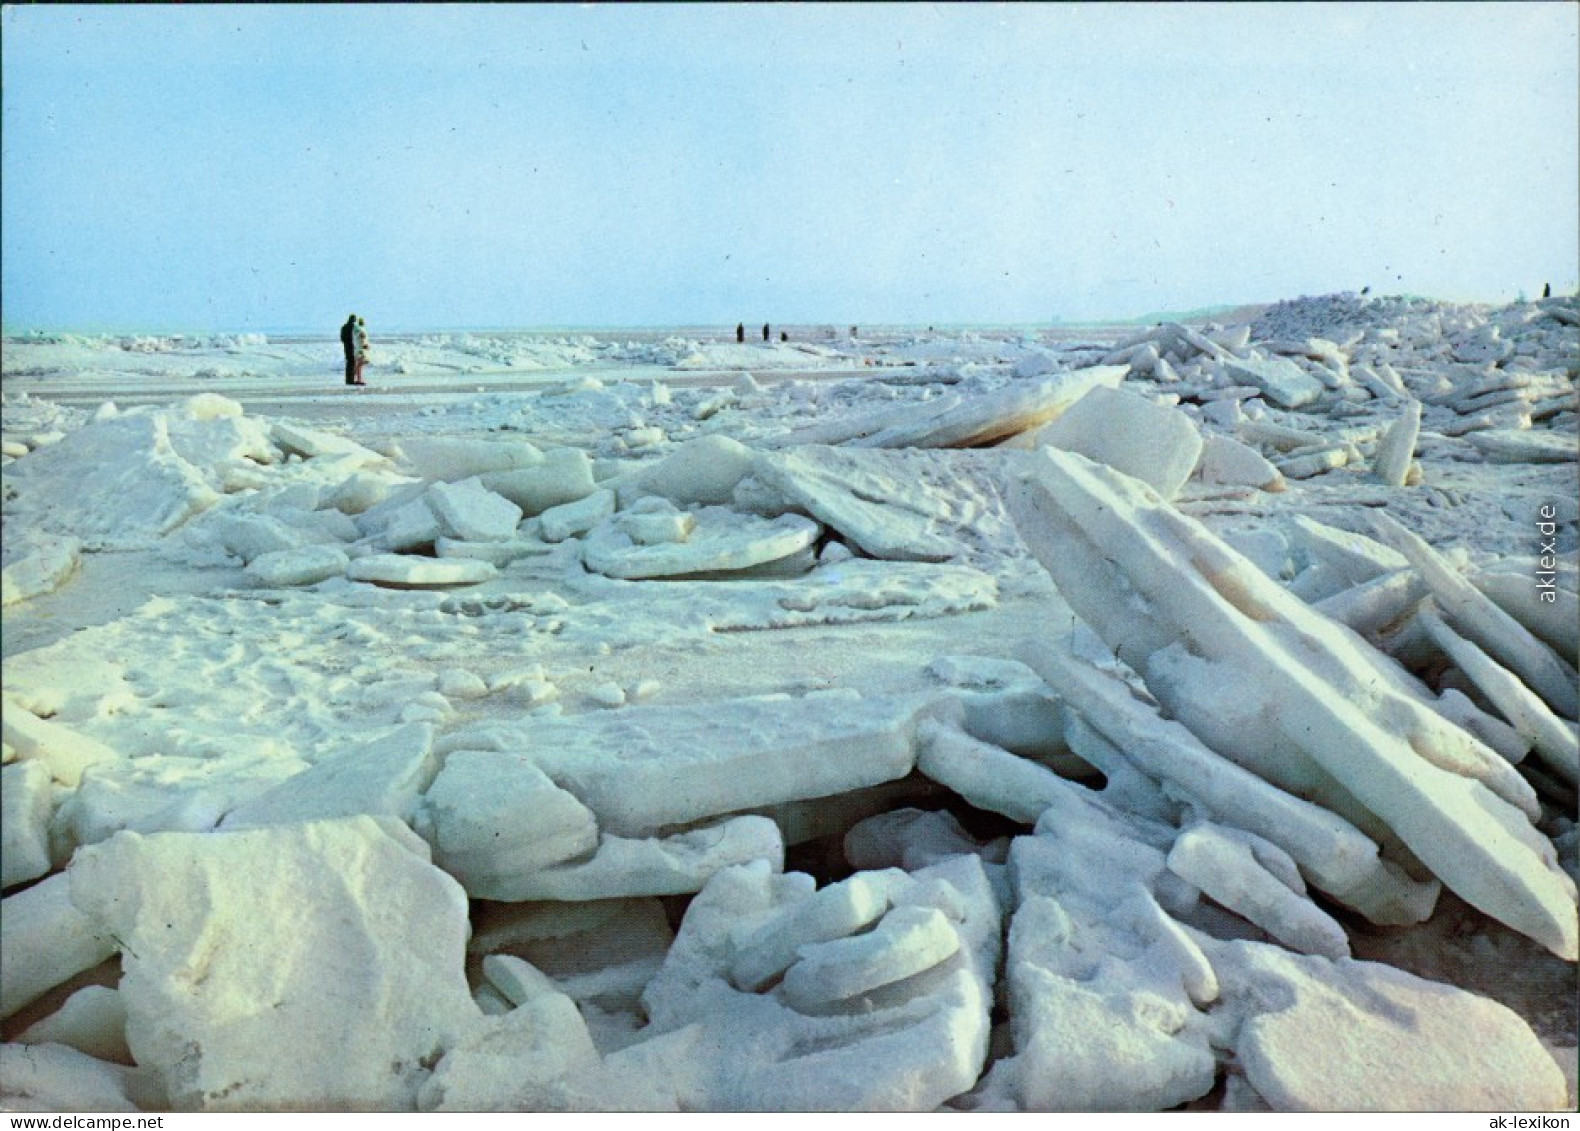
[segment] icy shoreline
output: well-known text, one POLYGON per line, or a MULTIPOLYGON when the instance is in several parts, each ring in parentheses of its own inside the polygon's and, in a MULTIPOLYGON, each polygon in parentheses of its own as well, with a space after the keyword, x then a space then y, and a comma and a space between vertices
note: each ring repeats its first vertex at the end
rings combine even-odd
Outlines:
POLYGON ((4 374, 4 1036, 0 1106, 17 1109, 1236 1110, 1527 1110, 1574 1106, 1576 719, 1579 305, 1573 296, 1495 308, 1330 295, 1277 304, 1242 326, 1168 324, 1120 332, 833 332, 763 345, 680 335, 432 335, 377 343, 369 392, 338 389, 338 346, 304 339, 8 338, 4 374))

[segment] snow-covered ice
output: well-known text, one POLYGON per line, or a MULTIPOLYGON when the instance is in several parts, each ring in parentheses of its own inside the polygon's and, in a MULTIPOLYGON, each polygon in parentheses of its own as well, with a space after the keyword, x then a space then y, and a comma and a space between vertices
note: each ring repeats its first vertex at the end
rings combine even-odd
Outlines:
POLYGON ((344 390, 333 338, 24 335, 6 340, 3 400, 4 659, 0 1106, 18 1110, 1543 1110, 1573 1106, 1580 603, 1576 298, 1486 307, 1339 294, 1277 303, 1243 324, 998 331, 806 330, 759 346, 707 331, 397 335, 381 342, 365 390, 344 390))

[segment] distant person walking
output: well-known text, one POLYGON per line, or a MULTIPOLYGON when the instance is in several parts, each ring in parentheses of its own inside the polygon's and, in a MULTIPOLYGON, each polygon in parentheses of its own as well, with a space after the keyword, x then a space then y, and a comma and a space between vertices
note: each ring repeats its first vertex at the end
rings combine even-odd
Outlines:
POLYGON ((357 317, 355 323, 353 334, 355 352, 352 384, 358 386, 366 385, 363 375, 363 371, 369 360, 369 342, 364 322, 361 317, 357 317))
POLYGON ((762 328, 762 338, 764 342, 770 341, 770 328, 769 324, 765 323, 762 328))
POLYGON ((1547 299, 1551 297, 1551 282, 1544 284, 1542 299, 1547 299))
POLYGON ((745 332, 743 323, 738 323, 736 330, 736 338, 738 343, 744 343, 745 332))
POLYGON ((345 364, 345 384, 351 385, 356 383, 356 351, 355 340, 357 321, 357 317, 353 312, 342 326, 340 330, 340 338, 343 348, 345 364))

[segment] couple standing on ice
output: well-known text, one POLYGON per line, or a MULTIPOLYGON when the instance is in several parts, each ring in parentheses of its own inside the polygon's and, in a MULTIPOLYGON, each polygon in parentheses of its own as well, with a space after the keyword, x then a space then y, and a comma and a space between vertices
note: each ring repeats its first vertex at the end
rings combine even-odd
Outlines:
POLYGON ((341 328, 340 335, 344 351, 346 364, 345 379, 347 385, 362 386, 366 384, 362 372, 368 360, 369 347, 367 334, 363 320, 353 313, 349 315, 347 321, 341 328))

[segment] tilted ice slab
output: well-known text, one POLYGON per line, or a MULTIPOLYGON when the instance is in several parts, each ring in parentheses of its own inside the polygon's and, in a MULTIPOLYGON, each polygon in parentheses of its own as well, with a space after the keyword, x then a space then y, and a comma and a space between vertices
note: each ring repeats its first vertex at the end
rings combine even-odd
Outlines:
POLYGON ((270 426, 270 435, 274 442, 285 450, 307 459, 327 458, 342 462, 346 467, 379 466, 388 462, 384 457, 345 437, 284 421, 274 421, 270 426))
POLYGON ((1214 748, 1284 788, 1331 808, 1373 836, 1389 834, 1467 901, 1572 961, 1580 950, 1573 882, 1558 868, 1551 844, 1531 827, 1530 816, 1538 811, 1533 792, 1506 761, 1413 696, 1399 672, 1351 631, 1316 614, 1195 522, 1170 508, 1144 485, 1070 453, 1047 450, 1030 459, 1009 500, 1026 540, 1077 614, 1113 645, 1168 711, 1214 748))
POLYGON ((63 1044, 100 1060, 125 1065, 133 1064, 133 1060, 125 1038, 126 1014, 124 1001, 117 989, 99 984, 89 984, 71 993, 58 1010, 23 1030, 18 1039, 25 1044, 63 1044))
POLYGON ((1221 905, 1255 923, 1292 950, 1334 958, 1350 957, 1349 941, 1340 925, 1306 898, 1306 886, 1293 860, 1269 842, 1236 829, 1201 823, 1188 829, 1176 839, 1166 859, 1169 869, 1221 905))
POLYGON ((431 482, 452 482, 491 473, 540 466, 545 460, 544 452, 529 441, 450 437, 413 436, 401 438, 398 444, 401 463, 413 475, 431 482))
POLYGON ((740 938, 731 965, 731 982, 741 990, 756 992, 766 989, 798 961, 801 948, 851 937, 881 919, 890 907, 890 894, 899 877, 892 871, 864 873, 824 887, 740 938))
POLYGON ((1001 914, 979 859, 962 855, 915 873, 861 873, 820 893, 805 874, 773 875, 764 863, 720 872, 692 902, 663 966, 644 994, 652 1034, 695 1032, 688 1056, 674 1065, 682 1107, 693 1110, 819 1110, 928 1111, 973 1086, 986 1056, 1001 914), (797 953, 774 942, 780 934, 805 946, 799 960, 840 972, 843 988, 874 986, 839 1001, 805 1001, 799 1010, 789 987, 796 965, 782 982, 771 983, 776 967, 797 953), (758 969, 756 992, 737 983, 738 970, 758 969), (894 924, 871 934, 856 933, 884 915, 894 924))
POLYGON ((784 434, 767 437, 758 442, 760 446, 771 449, 785 449, 808 445, 837 445, 857 442, 898 424, 914 428, 958 407, 963 401, 957 393, 948 393, 931 399, 899 406, 889 403, 862 411, 844 411, 784 434))
POLYGON ((687 512, 696 522, 682 540, 644 544, 629 531, 630 511, 617 514, 591 530, 583 541, 583 560, 587 567, 606 576, 623 579, 642 579, 739 570, 786 558, 814 544, 822 527, 800 515, 788 514, 769 520, 716 505, 687 512))
POLYGON ((1292 544, 1306 561, 1306 569, 1319 568, 1328 571, 1337 583, 1344 586, 1360 585, 1388 573, 1407 567, 1409 562, 1395 551, 1363 535, 1322 524, 1304 515, 1296 515, 1291 519, 1290 530, 1292 544))
POLYGON ((1438 885, 1413 881, 1394 864, 1379 857, 1377 844, 1347 821, 1319 805, 1281 789, 1207 747, 1181 723, 1163 718, 1154 707, 1139 701, 1117 677, 1101 672, 1060 645, 1038 642, 1024 648, 1024 658, 1077 714, 1098 730, 1129 763, 1161 783, 1168 794, 1184 800, 1215 821, 1251 832, 1286 850, 1312 884, 1379 923, 1402 924, 1423 921, 1435 905, 1438 885))
POLYGON ((876 452, 809 446, 783 452, 758 453, 751 475, 736 488, 737 506, 770 515, 799 510, 819 520, 869 555, 888 560, 941 562, 963 556, 971 538, 982 537, 981 526, 996 519, 997 501, 983 484, 975 481, 950 455, 963 456, 967 453, 876 452))
POLYGON ((960 398, 958 403, 939 413, 925 403, 896 411, 896 418, 869 435, 845 441, 851 446, 888 448, 907 447, 968 447, 990 444, 1054 421, 1095 387, 1117 387, 1129 370, 1119 366, 1097 366, 1043 379, 1016 381, 994 390, 960 398))
MULTIPOLYGON (((1305 883, 1293 858, 1272 841, 1242 830, 1200 821, 1181 831, 1174 827, 1175 816, 1148 794, 1145 782, 1124 774, 1123 756, 1111 748, 1097 759, 1110 779, 1100 795, 1041 766, 937 723, 923 724, 924 742, 917 769, 954 790, 977 807, 1001 813, 1025 824, 1052 822, 1065 829, 1092 823, 1127 825, 1161 849, 1171 846, 1168 869, 1266 932, 1300 949, 1332 955, 1348 955, 1348 943, 1340 926, 1308 898, 1305 883)), ((1094 748, 1072 729, 1071 746, 1079 752, 1091 754, 1094 748)))
POLYGON ((424 1111, 480 1112, 618 1111, 669 1112, 678 1110, 676 1065, 691 1051, 693 1031, 686 1030, 642 1041, 601 1058, 587 1020, 561 984, 521 958, 508 954, 490 954, 481 961, 486 991, 500 1012, 486 1019, 442 1058, 418 1094, 418 1107, 424 1111))
POLYGON ((1374 472, 1383 482, 1393 486, 1403 486, 1406 480, 1419 435, 1422 409, 1419 401, 1412 398, 1399 418, 1387 431, 1379 442, 1374 461, 1374 472))
POLYGON ((276 787, 305 768, 298 758, 261 751, 252 756, 213 759, 178 755, 146 755, 118 760, 87 771, 79 787, 62 799, 52 823, 52 836, 66 855, 75 847, 96 844, 123 830, 151 833, 170 830, 205 831, 215 828, 227 813, 276 787))
POLYGON ((782 987, 785 1002, 793 1008, 810 1013, 843 1000, 867 994, 930 969, 952 956, 960 947, 960 939, 946 915, 937 908, 910 908, 890 910, 872 930, 858 936, 802 945, 798 960, 785 972, 782 987))
POLYGON ((125 835, 79 854, 68 873, 72 899, 90 919, 121 942, 128 1042, 139 1065, 156 1070, 176 1110, 409 1110, 434 1058, 481 1020, 463 977, 468 904, 460 886, 428 862, 426 845, 401 824, 361 818, 215 834, 125 835))
POLYGON ((1432 608, 1424 608, 1417 616, 1429 636, 1476 686, 1519 734, 1526 738, 1542 759, 1572 786, 1580 782, 1580 743, 1574 723, 1561 720, 1516 677, 1475 645, 1450 629, 1432 608))
POLYGON ((1509 668, 1560 714, 1569 719, 1580 718, 1580 681, 1574 668, 1515 619, 1477 589, 1425 541, 1383 513, 1372 515, 1379 537, 1403 554, 1427 581, 1439 606, 1462 632, 1509 668))
POLYGON ((281 550, 264 553, 247 562, 246 574, 263 584, 272 587, 309 586, 345 574, 350 558, 339 546, 320 545, 291 550, 281 550))
POLYGON ((0 736, 20 760, 37 760, 47 766, 51 780, 73 788, 80 784, 84 772, 94 766, 117 762, 121 758, 115 749, 56 721, 40 717, 8 697, 0 714, 0 736))
POLYGON ((358 514, 354 521, 363 537, 358 545, 363 552, 378 551, 397 553, 431 544, 443 534, 442 527, 427 498, 426 491, 419 482, 393 489, 385 498, 358 514))
POLYGON ((1269 357, 1237 358, 1227 355, 1220 362, 1231 381, 1241 384, 1250 384, 1260 388, 1268 399, 1283 408, 1292 409, 1311 403, 1321 396, 1325 387, 1321 382, 1287 359, 1279 356, 1269 357))
POLYGON ((591 460, 583 450, 562 447, 547 452, 541 462, 522 467, 485 473, 480 476, 483 486, 503 496, 530 516, 539 514, 552 507, 582 499, 598 488, 593 477, 591 460))
POLYGON ((616 492, 606 488, 600 488, 582 499, 549 508, 539 516, 541 534, 545 542, 559 542, 586 532, 614 514, 616 509, 616 492))
POLYGON ((1505 558, 1474 574, 1471 579, 1476 588, 1572 664, 1580 660, 1580 581, 1575 566, 1574 555, 1569 555, 1568 560, 1549 561, 1551 587, 1539 589, 1531 584, 1537 573, 1545 571, 1539 557, 1505 558))
POLYGON ((514 723, 463 728, 442 737, 439 749, 519 752, 592 811, 602 832, 628 837, 644 836, 665 827, 799 799, 830 796, 903 777, 915 764, 914 735, 924 718, 948 715, 958 708, 944 696, 925 695, 841 700, 764 697, 670 706, 640 706, 571 717, 530 717, 514 723))

